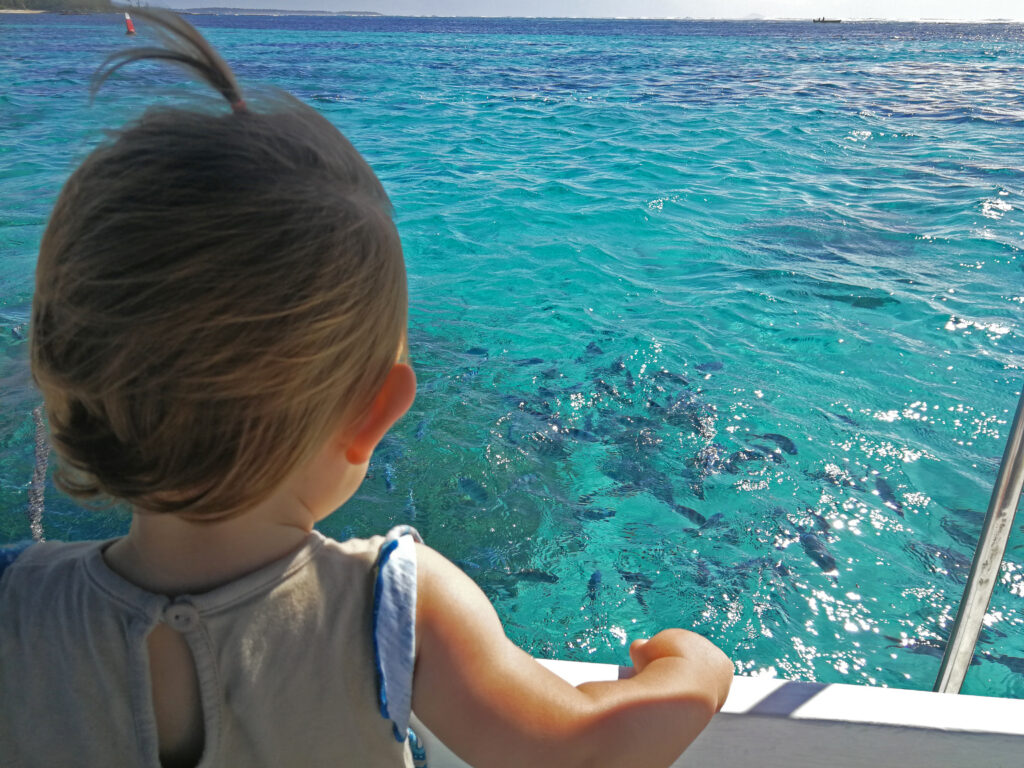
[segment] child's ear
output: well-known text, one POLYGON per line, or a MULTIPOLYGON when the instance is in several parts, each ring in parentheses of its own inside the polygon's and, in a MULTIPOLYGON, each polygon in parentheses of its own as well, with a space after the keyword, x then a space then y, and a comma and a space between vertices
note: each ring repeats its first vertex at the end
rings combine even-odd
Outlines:
POLYGON ((388 430, 408 411, 414 400, 416 388, 416 379, 412 368, 408 364, 398 363, 392 367, 381 389, 371 404, 368 414, 345 449, 345 458, 350 464, 357 465, 368 462, 373 451, 388 430))

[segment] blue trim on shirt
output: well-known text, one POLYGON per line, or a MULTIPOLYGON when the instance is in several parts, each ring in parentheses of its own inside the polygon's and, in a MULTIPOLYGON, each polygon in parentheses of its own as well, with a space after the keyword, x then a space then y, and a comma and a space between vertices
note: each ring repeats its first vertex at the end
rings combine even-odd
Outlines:
POLYGON ((0 546, 0 579, 2 579, 3 574, 7 567, 15 562, 19 556, 35 542, 31 540, 28 540, 2 546, 0 546))
MULTIPOLYGON (((378 567, 375 584, 373 608, 373 621, 372 625, 373 643, 376 671, 379 683, 379 700, 381 716, 386 719, 390 719, 389 715, 386 690, 384 683, 384 673, 378 638, 378 627, 380 612, 380 607, 383 590, 383 579, 384 567, 387 561, 398 545, 398 538, 382 546, 378 561, 378 567)), ((393 723, 396 740, 404 741, 397 730, 393 723)))

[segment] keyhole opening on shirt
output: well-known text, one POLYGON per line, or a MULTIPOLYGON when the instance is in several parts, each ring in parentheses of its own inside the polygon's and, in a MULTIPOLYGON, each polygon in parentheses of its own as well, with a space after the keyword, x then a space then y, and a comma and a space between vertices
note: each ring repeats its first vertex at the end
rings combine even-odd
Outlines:
POLYGON ((194 659, 185 637, 164 623, 158 623, 147 637, 154 714, 158 736, 160 762, 163 768, 195 768, 201 759, 205 740, 204 723, 199 682, 194 659))

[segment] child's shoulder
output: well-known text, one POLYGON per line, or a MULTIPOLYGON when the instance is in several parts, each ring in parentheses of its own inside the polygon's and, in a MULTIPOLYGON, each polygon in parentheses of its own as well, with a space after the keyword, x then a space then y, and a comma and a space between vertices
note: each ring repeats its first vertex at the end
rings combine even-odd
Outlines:
POLYGON ((30 570, 32 574, 31 578, 38 578, 40 569, 55 573, 66 572, 77 567, 91 555, 98 552, 106 542, 100 541, 69 542, 57 541, 21 541, 14 543, 0 546, 0 581, 6 578, 13 578, 30 570))
POLYGON ((422 542, 421 537, 415 529, 407 525, 400 525, 392 528, 384 535, 374 535, 367 538, 352 538, 340 540, 317 534, 322 540, 323 549, 329 558, 343 559, 352 559, 376 565, 390 561, 393 553, 407 554, 412 552, 413 542, 422 542))

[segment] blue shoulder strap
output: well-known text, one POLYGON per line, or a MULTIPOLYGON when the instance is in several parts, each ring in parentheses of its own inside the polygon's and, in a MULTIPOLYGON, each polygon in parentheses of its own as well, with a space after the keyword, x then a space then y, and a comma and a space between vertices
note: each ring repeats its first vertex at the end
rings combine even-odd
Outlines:
POLYGON ((378 555, 373 608, 373 641, 378 682, 378 690, 381 715, 391 721, 396 741, 403 742, 408 738, 411 709, 412 676, 415 658, 416 580, 417 571, 415 542, 422 542, 420 535, 411 526, 397 526, 389 531, 378 555))
POLYGON ((26 540, 2 546, 0 546, 0 579, 2 579, 3 574, 7 567, 13 563, 25 550, 35 542, 30 540, 26 540))

